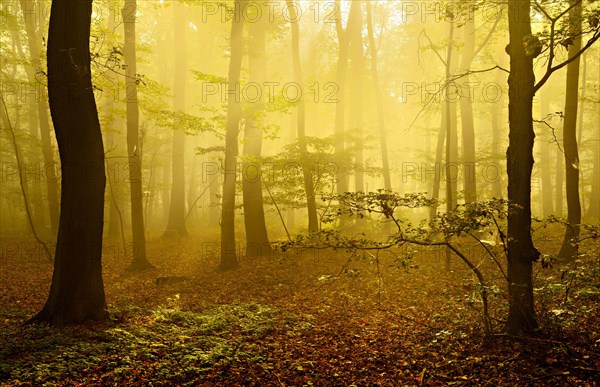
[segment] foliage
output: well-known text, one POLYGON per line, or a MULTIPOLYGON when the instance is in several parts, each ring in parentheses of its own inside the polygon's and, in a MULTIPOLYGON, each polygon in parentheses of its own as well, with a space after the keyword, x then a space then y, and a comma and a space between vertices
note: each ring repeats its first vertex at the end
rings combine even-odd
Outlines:
POLYGON ((3 340, 5 344, 0 352, 0 358, 4 359, 0 372, 3 379, 16 383, 50 384, 77 381, 85 383, 113 383, 117 380, 128 383, 136 383, 149 377, 174 382, 188 380, 209 371, 218 364, 230 362, 254 349, 246 343, 250 338, 258 337, 272 330, 276 319, 276 310, 259 304, 234 304, 214 307, 200 313, 181 310, 178 305, 179 296, 175 295, 164 305, 152 310, 133 307, 111 311, 112 322, 91 329, 72 327, 60 330, 36 325, 19 328, 17 332, 3 332, 3 340))

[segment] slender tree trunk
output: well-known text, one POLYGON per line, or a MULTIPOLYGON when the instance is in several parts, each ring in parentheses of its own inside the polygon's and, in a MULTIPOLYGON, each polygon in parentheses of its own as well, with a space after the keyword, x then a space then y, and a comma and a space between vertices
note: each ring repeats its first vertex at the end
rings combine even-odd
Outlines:
POLYGON ((103 144, 91 80, 89 43, 92 8, 92 0, 71 1, 67 0, 53 0, 51 8, 47 54, 49 103, 60 153, 62 178, 62 193, 59 225, 52 282, 48 299, 44 307, 30 322, 46 322, 54 325, 104 319, 107 315, 102 276, 102 239, 105 181, 103 144))
POLYGON ((556 198, 555 215, 560 218, 563 217, 564 199, 564 155, 563 150, 559 147, 555 145, 556 151, 556 173, 555 177, 556 185, 556 198))
MULTIPOLYGON (((225 270, 233 268, 237 265, 236 243, 235 236, 235 200, 238 147, 238 134, 241 115, 241 104, 238 95, 229 94, 227 104, 227 121, 225 146, 224 177, 222 203, 221 242, 221 256, 220 269, 225 270)), ((235 0, 230 39, 231 49, 228 77, 228 90, 233 91, 239 88, 240 75, 243 52, 243 19, 241 15, 243 8, 241 0, 235 0)))
POLYGON ((532 263, 538 259, 540 254, 533 245, 531 234, 531 177, 534 160, 533 155, 534 136, 532 109, 534 89, 533 57, 526 54, 523 42, 525 38, 531 36, 530 5, 529 0, 509 0, 508 9, 509 31, 510 73, 508 81, 509 89, 509 145, 507 153, 508 197, 510 204, 508 215, 508 261, 509 311, 506 326, 510 335, 533 331, 538 327, 534 304, 532 273, 532 263))
MULTIPOLYGON (((456 136, 456 129, 454 124, 456 121, 456 108, 451 101, 448 88, 444 94, 445 98, 444 108, 445 112, 445 122, 442 124, 445 126, 446 138, 445 170, 446 174, 446 213, 452 212, 456 206, 457 201, 456 194, 456 180, 457 176, 452 172, 452 166, 455 165, 456 158, 453 157, 457 150, 458 140, 454 141, 456 136)), ((446 58, 446 71, 445 76, 447 88, 451 87, 449 83, 453 58, 452 59, 453 48, 454 24, 453 20, 449 20, 449 25, 448 44, 446 58)), ((451 253, 450 249, 446 249, 445 260, 445 270, 449 273, 451 266, 451 253)))
MULTIPOLYGON (((174 128, 173 133, 172 160, 172 185, 169 218, 166 230, 165 235, 170 235, 176 233, 181 236, 188 234, 185 225, 185 160, 184 156, 185 148, 185 134, 182 128, 174 128)), ((176 2, 173 7, 174 15, 174 43, 177 48, 175 51, 175 60, 174 85, 173 89, 174 97, 174 111, 185 112, 185 96, 187 65, 186 60, 186 40, 185 36, 186 26, 185 5, 180 2, 176 2)))
MULTIPOLYGON (((434 178, 432 186, 432 199, 438 202, 439 198, 440 188, 442 176, 441 175, 441 169, 444 146, 446 138, 446 110, 445 105, 442 108, 440 126, 438 132, 436 146, 436 153, 434 167, 434 178)), ((430 207, 429 212, 429 216, 430 222, 437 214, 437 204, 435 204, 430 207)))
POLYGON ((377 114, 377 119, 380 142, 380 147, 382 155, 382 166, 384 181, 384 186, 385 190, 392 191, 391 180, 391 176, 389 164, 386 134, 383 96, 381 90, 378 71, 377 50, 374 37, 372 17, 371 2, 367 1, 366 5, 367 9, 367 24, 371 64, 371 75, 373 84, 377 114))
POLYGON ((221 183, 220 178, 221 175, 219 170, 219 173, 209 176, 209 193, 210 197, 209 202, 209 211, 208 228, 217 228, 220 223, 221 212, 220 193, 220 187, 221 183))
MULTIPOLYGON (((477 199, 476 168, 475 133, 473 113, 473 100, 474 96, 470 94, 472 88, 469 88, 469 95, 461 97, 460 101, 462 140, 462 155, 463 177, 463 184, 465 204, 475 203, 477 199)), ((464 46, 461 65, 462 71, 470 71, 475 52, 475 25, 473 17, 469 17, 464 26, 464 46)), ((469 85, 470 83, 469 76, 465 76, 461 81, 462 84, 469 85)))
POLYGON ((126 108, 127 130, 127 148, 129 164, 129 172, 133 250, 133 258, 129 270, 143 270, 152 266, 148 261, 146 255, 146 245, 143 212, 141 145, 139 139, 139 111, 137 93, 136 34, 136 13, 137 7, 136 0, 125 0, 122 16, 124 27, 124 57, 126 69, 126 108))
MULTIPOLYGON (((554 211, 553 206, 552 194, 551 173, 550 150, 550 145, 547 138, 542 138, 539 143, 540 148, 541 173, 542 193, 541 191, 542 201, 542 209, 544 217, 552 215, 554 211)), ((540 94, 540 116, 543 118, 551 114, 549 93, 542 90, 540 94)))
MULTIPOLYGON (((58 183, 59 179, 56 174, 56 164, 54 160, 54 153, 51 142, 51 130, 48 115, 48 101, 40 96, 38 96, 37 103, 37 116, 39 120, 40 134, 44 164, 44 172, 48 197, 48 202, 50 217, 50 224, 53 231, 57 231, 59 216, 59 194, 58 183)), ((35 73, 41 72, 41 46, 35 24, 37 13, 32 14, 25 10, 36 9, 33 0, 21 0, 21 6, 24 16, 26 29, 28 40, 31 63, 34 68, 35 73)), ((35 80, 29 80, 35 82, 35 80)))
POLYGON ((360 192, 364 191, 364 175, 363 170, 364 166, 363 125, 363 89, 362 80, 365 70, 362 33, 363 26, 362 19, 362 1, 358 0, 354 0, 351 5, 351 9, 348 23, 351 28, 347 31, 350 42, 349 49, 349 58, 351 63, 350 76, 351 83, 350 106, 350 130, 354 131, 356 137, 354 157, 356 169, 354 173, 355 181, 355 191, 360 192))
POLYGON ((600 150, 600 125, 597 123, 600 122, 600 109, 596 109, 598 116, 596 127, 597 132, 595 141, 593 141, 594 145, 593 151, 594 157, 594 162, 592 176, 591 193, 590 191, 588 211, 586 215, 591 218, 595 219, 596 221, 600 221, 600 150))
MULTIPOLYGON (((574 260, 578 254, 578 245, 577 240, 580 234, 581 212, 581 206, 579 194, 579 172, 580 168, 577 138, 577 118, 579 83, 579 57, 567 65, 566 96, 563 127, 563 145, 565 160, 566 196, 568 213, 567 217, 568 225, 566 226, 564 239, 558 257, 567 260, 574 260)), ((573 44, 569 46, 568 55, 573 58, 580 50, 581 46, 582 8, 580 2, 577 6, 574 0, 568 2, 573 7, 569 13, 571 34, 573 38, 573 44)))
MULTIPOLYGON (((309 232, 317 232, 319 227, 316 207, 315 192, 311 168, 308 162, 308 154, 305 130, 305 103, 304 98, 301 98, 297 107, 297 125, 298 141, 302 158, 301 162, 302 164, 303 177, 307 200, 307 207, 309 223, 308 228, 309 232)), ((303 85, 303 78, 300 58, 299 33, 295 8, 291 0, 286 0, 291 21, 292 39, 292 56, 295 82, 300 85, 303 85)))
MULTIPOLYGON (((262 142, 265 107, 261 92, 261 97, 256 101, 252 101, 249 107, 244 132, 244 143, 243 152, 245 160, 242 170, 244 220, 246 235, 246 256, 269 256, 272 250, 269 242, 265 220, 263 199, 262 180, 260 168, 262 164, 260 160, 262 149, 262 142)), ((261 17, 259 21, 249 25, 249 82, 263 86, 267 80, 266 73, 266 18, 261 17)))
MULTIPOLYGON (((492 189, 493 197, 498 198, 504 197, 502 183, 502 173, 503 169, 501 165, 500 160, 505 158, 501 149, 501 131, 504 127, 504 125, 500 125, 499 120, 502 119, 504 123, 504 112, 503 105, 500 101, 492 102, 491 122, 492 130, 492 148, 491 152, 492 160, 496 174, 492 178, 492 189)), ((498 86, 503 82, 506 82, 504 72, 497 70, 495 81, 498 86)), ((504 60, 501 60, 499 65, 504 66, 504 60)), ((503 51, 501 55, 505 55, 503 51)))
MULTIPOLYGON (((198 157, 196 154, 192 154, 190 161, 191 167, 189 175, 189 181, 187 199, 187 206, 188 210, 186 222, 193 221, 196 219, 198 208, 198 204, 195 202, 197 198, 199 193, 198 174, 198 157)), ((195 139, 193 139, 192 144, 192 148, 196 148, 195 139)))
POLYGON ((338 163, 336 176, 337 184, 337 193, 341 194, 349 191, 349 181, 345 157, 345 141, 344 137, 345 127, 345 119, 346 79, 348 64, 349 40, 347 30, 351 27, 348 24, 345 32, 342 23, 340 0, 335 0, 337 12, 335 12, 336 29, 338 40, 338 57, 336 73, 336 84, 338 89, 336 106, 335 111, 335 151, 336 159, 338 163))

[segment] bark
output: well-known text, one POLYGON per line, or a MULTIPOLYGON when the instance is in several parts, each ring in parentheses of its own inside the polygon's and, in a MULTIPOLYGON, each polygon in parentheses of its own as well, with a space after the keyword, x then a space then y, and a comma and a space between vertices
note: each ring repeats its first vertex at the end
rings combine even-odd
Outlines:
MULTIPOLYGON (((315 191, 312 172, 308 160, 308 154, 305 130, 305 103, 304 98, 301 98, 297 106, 297 130, 299 147, 302 157, 301 161, 305 191, 306 191, 308 218, 309 222, 308 227, 308 232, 317 232, 319 227, 316 206, 315 191)), ((297 19, 295 8, 291 0, 286 0, 291 19, 292 41, 292 57, 295 83, 303 86, 303 79, 300 58, 299 35, 299 30, 298 25, 295 20, 297 19)))
POLYGON ((539 258, 539 253, 533 245, 531 234, 531 177, 534 160, 532 155, 534 139, 532 108, 534 89, 533 57, 526 54, 523 43, 524 38, 531 36, 530 5, 529 0, 510 0, 508 8, 509 32, 510 74, 508 79, 509 91, 509 146, 507 152, 508 192, 509 207, 508 218, 508 259, 509 309, 506 325, 508 333, 515 334, 531 332, 538 327, 534 304, 532 273, 532 264, 539 258))
MULTIPOLYGON (((169 219, 166 230, 165 235, 170 235, 175 233, 181 236, 188 234, 185 225, 185 161, 184 157, 185 147, 185 134, 182 128, 173 128, 173 135, 172 158, 172 187, 170 201, 169 219)), ((185 112, 185 99, 186 77, 187 68, 186 65, 186 40, 185 36, 186 26, 185 7, 182 3, 178 2, 173 6, 174 16, 174 43, 177 48, 175 51, 175 60, 174 85, 173 89, 174 97, 174 111, 185 112)))
MULTIPOLYGON (((581 206, 579 194, 579 157, 577 139, 577 118, 579 83, 579 57, 567 65, 566 94, 563 127, 563 145, 565 161, 565 173, 567 208, 568 213, 564 239, 558 257, 567 260, 574 260, 578 254, 578 245, 577 240, 580 234, 581 212, 581 206)), ((576 0, 572 0, 568 3, 573 7, 569 13, 571 33, 573 37, 573 44, 569 46, 568 53, 569 58, 574 56, 581 50, 581 18, 582 10, 581 3, 575 5, 576 0)))
POLYGON ((129 270, 142 270, 153 266, 147 261, 146 248, 142 185, 142 176, 141 147, 139 139, 139 111, 137 93, 136 34, 136 11, 137 7, 136 0, 125 0, 122 16, 124 28, 124 61, 126 69, 125 79, 126 89, 126 115, 127 137, 127 149, 129 165, 129 174, 131 209, 131 218, 133 245, 133 257, 129 270))
MULTIPOLYGON (((220 270, 227 270, 237 266, 235 231, 235 211, 236 171, 238 152, 238 135, 241 113, 241 104, 238 96, 229 93, 227 103, 227 117, 225 147, 224 174, 222 205, 221 240, 221 255, 220 270)), ((243 19, 240 15, 243 8, 241 0, 235 0, 234 7, 235 7, 230 36, 231 51, 228 75, 228 89, 231 93, 239 87, 240 75, 243 50, 243 19)))
MULTIPOLYGON (((260 169, 260 159, 262 150, 263 120, 265 112, 264 98, 260 97, 257 101, 252 101, 249 106, 244 131, 244 144, 243 153, 245 161, 243 165, 243 202, 246 237, 246 256, 268 256, 272 251, 268 237, 265 219, 263 199, 262 180, 260 169)), ((263 85, 267 81, 266 72, 266 18, 261 17, 259 21, 249 25, 249 40, 248 44, 249 50, 249 82, 263 85)))
POLYGON ((367 24, 371 64, 371 73, 373 84, 377 114, 377 121, 380 140, 380 145, 382 156, 382 168, 384 180, 384 189, 390 191, 392 190, 391 181, 391 176, 389 164, 386 133, 384 109, 383 106, 384 102, 379 79, 377 60, 377 48, 376 50, 373 28, 371 6, 371 2, 367 2, 367 24))
POLYGON ((67 0, 53 0, 51 8, 47 52, 49 104, 58 144, 62 175, 62 192, 59 224, 52 282, 48 299, 42 310, 28 322, 46 322, 52 325, 79 323, 89 319, 96 320, 105 319, 107 315, 101 265, 105 178, 103 144, 91 80, 89 43, 92 8, 92 0, 71 1, 67 0))
MULTIPOLYGON (((54 153, 51 142, 51 130, 48 115, 48 101, 40 95, 37 99, 37 115, 39 122, 40 134, 44 164, 44 171, 48 196, 48 204, 50 216, 50 225, 52 230, 56 231, 59 219, 59 196, 58 179, 55 168, 54 153)), ((35 24, 35 14, 26 15, 27 10, 34 9, 33 0, 21 0, 21 6, 24 16, 29 48, 30 58, 35 73, 42 72, 41 61, 41 50, 40 39, 37 32, 35 24)))

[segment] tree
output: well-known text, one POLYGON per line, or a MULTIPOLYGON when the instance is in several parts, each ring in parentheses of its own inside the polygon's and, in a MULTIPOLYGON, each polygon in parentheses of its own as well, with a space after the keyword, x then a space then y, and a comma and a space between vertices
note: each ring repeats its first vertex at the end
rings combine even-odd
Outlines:
POLYGON ((374 37, 372 15, 371 2, 367 2, 366 6, 367 10, 367 25, 371 65, 371 74, 373 85, 377 111, 377 119, 380 141, 380 145, 382 156, 382 167, 384 179, 384 186, 385 190, 392 191, 390 169, 388 156, 386 132, 383 105, 383 98, 379 78, 377 62, 377 50, 374 37))
MULTIPOLYGON (((577 140, 577 118, 579 83, 579 56, 574 61, 570 62, 567 67, 566 91, 563 130, 563 144, 565 164, 566 197, 567 201, 567 222, 564 239, 558 257, 568 260, 574 260, 578 253, 578 246, 576 240, 580 235, 581 212, 581 206, 579 194, 579 156, 577 140)), ((568 56, 573 57, 581 50, 582 10, 581 1, 575 0, 570 0, 569 25, 569 32, 572 44, 568 46, 568 56)))
MULTIPOLYGON (((224 176, 222 203, 221 240, 221 256, 220 269, 225 270, 233 268, 237 265, 236 243, 235 236, 235 200, 238 146, 238 135, 241 113, 241 104, 238 95, 229 94, 227 101, 227 117, 225 143, 224 176)), ((235 0, 230 37, 230 59, 227 84, 228 90, 236 90, 239 85, 243 50, 243 18, 241 14, 243 10, 241 0, 235 0)))
POLYGON ((89 319, 99 320, 107 317, 101 262, 105 180, 103 143, 91 80, 89 40, 92 9, 92 0, 71 1, 67 0, 53 0, 51 8, 47 52, 49 104, 58 144, 61 163, 62 181, 62 192, 59 224, 52 281, 48 299, 42 310, 28 322, 45 322, 55 325, 78 323, 89 319))
POLYGON ((348 21, 349 28, 347 32, 350 41, 349 50, 349 58, 351 62, 350 83, 351 87, 350 100, 350 130, 354 131, 357 138, 354 151, 356 169, 354 174, 355 180, 355 192, 364 191, 364 179, 363 166, 364 162, 363 127, 363 87, 362 83, 365 70, 362 33, 363 28, 362 17, 362 1, 358 0, 354 0, 351 6, 356 11, 350 12, 349 18, 353 19, 348 21))
MULTIPOLYGON (((319 230, 318 219, 316 207, 315 192, 313 177, 310 167, 307 163, 308 153, 305 130, 305 103, 304 98, 300 98, 297 108, 297 126, 298 140, 300 151, 303 156, 302 167, 303 178, 307 201, 307 207, 309 222, 308 228, 309 232, 314 232, 319 230)), ((296 10, 292 0, 286 0, 291 22, 292 38, 292 57, 295 82, 299 85, 303 86, 303 78, 300 58, 299 31, 297 20, 296 10)))
MULTIPOLYGON (((165 234, 167 235, 173 232, 183 235, 187 235, 187 231, 185 225, 185 164, 184 156, 185 146, 185 133, 182 128, 174 128, 173 133, 172 158, 172 188, 170 197, 169 218, 165 234)), ((174 44, 178 48, 175 53, 174 89, 174 111, 185 112, 186 63, 186 42, 185 35, 186 27, 185 8, 184 4, 178 1, 174 5, 173 9, 174 15, 174 44)))
MULTIPOLYGON (((242 169, 243 199, 244 216, 246 236, 246 255, 251 256, 264 256, 269 254, 271 250, 266 227, 263 201, 262 180, 260 169, 256 170, 257 162, 261 155, 265 107, 261 92, 257 101, 252 101, 248 109, 244 130, 244 143, 243 154, 246 159, 242 169)), ((258 21, 249 25, 249 40, 248 44, 249 68, 249 82, 264 86, 266 79, 266 18, 262 15, 258 21)), ((257 5, 263 14, 262 9, 257 5)))
POLYGON ((576 3, 555 16, 551 16, 543 7, 536 3, 536 7, 550 22, 547 67, 540 80, 536 84, 533 69, 533 59, 543 51, 543 45, 539 38, 532 35, 531 27, 530 4, 529 0, 510 0, 508 4, 509 44, 506 49, 510 56, 509 91, 509 146, 507 152, 508 196, 510 208, 508 214, 508 256, 509 312, 506 325, 508 333, 515 334, 533 332, 538 326, 534 305, 532 273, 533 263, 538 260, 540 254, 533 244, 531 234, 531 174, 534 161, 532 153, 535 135, 533 129, 532 104, 534 95, 546 82, 552 74, 575 60, 600 37, 600 29, 596 23, 592 36, 583 48, 563 62, 555 65, 556 24, 576 3))
POLYGON ((137 7, 136 0, 125 0, 122 16, 124 27, 124 60, 126 69, 125 80, 127 94, 126 97, 127 154, 128 152, 132 229, 133 243, 133 258, 129 270, 143 270, 153 266, 147 261, 144 221, 142 179, 141 145, 139 139, 139 111, 137 94, 138 82, 136 52, 136 13, 137 7))
POLYGON ((533 128, 532 106, 534 94, 533 51, 527 51, 523 42, 531 37, 530 4, 528 0, 510 0, 508 5, 510 72, 508 79, 509 91, 509 146, 507 152, 508 198, 511 206, 508 216, 508 271, 509 293, 509 313, 507 323, 507 331, 513 335, 526 331, 532 331, 538 327, 534 306, 532 279, 532 263, 539 258, 540 253, 533 245, 531 234, 531 174, 534 162, 532 153, 535 134, 533 128))

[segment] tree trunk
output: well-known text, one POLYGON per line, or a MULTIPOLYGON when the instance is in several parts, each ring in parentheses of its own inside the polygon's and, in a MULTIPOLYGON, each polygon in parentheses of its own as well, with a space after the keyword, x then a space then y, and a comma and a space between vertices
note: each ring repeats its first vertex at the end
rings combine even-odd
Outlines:
MULTIPOLYGON (((591 189, 589 200, 589 204, 587 212, 587 216, 596 220, 596 221, 600 221, 600 151, 600 125, 597 124, 597 139, 592 143, 595 143, 595 150, 593 147, 594 160, 591 189)), ((596 110, 598 117, 597 123, 600 122, 600 109, 596 110)))
MULTIPOLYGON (((503 104, 499 100, 495 103, 491 103, 492 107, 491 117, 492 135, 492 148, 491 155, 496 174, 493 176, 492 187, 493 197, 498 198, 504 197, 502 183, 502 169, 499 161, 504 158, 504 157, 500 149, 501 147, 501 131, 504 127, 504 125, 500 125, 499 119, 503 119, 504 123, 504 114, 503 104)), ((504 71, 496 70, 497 71, 495 79, 496 84, 500 85, 505 79, 504 71)), ((500 60, 500 65, 504 67, 505 59, 500 60)), ((503 51, 501 55, 505 55, 503 51)))
MULTIPOLYGON (((39 120, 40 134, 44 164, 44 171, 48 196, 48 200, 51 230, 55 231, 58 227, 59 213, 59 201, 58 178, 56 174, 54 155, 51 142, 51 130, 48 118, 48 103, 46 99, 38 95, 37 102, 37 115, 39 120)), ((24 16, 29 48, 31 63, 34 68, 35 73, 41 72, 41 51, 40 40, 37 33, 35 25, 35 14, 26 14, 27 10, 36 9, 33 0, 21 0, 21 6, 24 16)))
MULTIPOLYGON (((171 192, 169 218, 165 234, 167 236, 175 233, 181 236, 188 234, 185 225, 185 160, 184 156, 185 148, 185 134, 182 128, 173 128, 172 165, 172 188, 171 192)), ((175 52, 175 58, 174 85, 173 89, 174 99, 174 111, 185 112, 185 99, 186 77, 187 70, 186 61, 186 41, 185 34, 186 28, 185 5, 179 2, 175 2, 173 7, 174 17, 174 45, 179 48, 175 52)))
POLYGON ((62 178, 62 192, 59 224, 52 282, 48 299, 44 307, 30 322, 45 322, 55 325, 82 322, 89 319, 99 320, 107 317, 101 265, 105 177, 103 144, 91 80, 89 43, 92 8, 92 0, 71 1, 67 0, 53 0, 51 8, 47 54, 49 103, 60 153, 62 178))
MULTIPOLYGON (((565 229, 565 236, 558 256, 565 260, 574 260, 578 254, 578 245, 577 240, 580 234, 581 212, 581 206, 579 194, 579 172, 580 168, 577 139, 577 118, 579 83, 579 57, 567 65, 566 94, 563 127, 563 145, 565 161, 565 170, 567 209, 568 213, 567 218, 568 224, 565 229)), ((575 5, 576 0, 572 0, 568 3, 573 7, 569 13, 571 34, 573 38, 573 44, 569 46, 568 56, 573 57, 581 50, 581 19, 582 10, 581 3, 575 5)))
MULTIPOLYGON (((224 177, 222 203, 221 242, 221 255, 220 270, 227 270, 237 266, 235 231, 235 200, 238 147, 238 134, 241 115, 241 104, 238 96, 230 93, 227 100, 227 120, 225 146, 224 177)), ((230 39, 231 49, 228 77, 228 91, 232 93, 239 88, 240 75, 243 51, 243 18, 241 14, 243 8, 241 0, 235 0, 230 39)))
MULTIPOLYGON (((552 195, 551 174, 550 149, 549 139, 543 137, 539 143, 540 144, 541 178, 542 188, 541 186, 542 206, 543 217, 551 216, 554 213, 552 195)), ((550 114, 551 114, 550 105, 550 94, 543 89, 540 94, 540 115, 542 120, 550 114)), ((542 130, 546 130, 546 126, 542 126, 542 130)))
POLYGON ((385 190, 392 191, 391 180, 391 176, 389 164, 386 133, 385 122, 385 118, 383 106, 383 97, 379 81, 379 77, 377 63, 377 49, 375 45, 371 7, 371 2, 368 1, 366 6, 367 8, 367 24, 371 63, 371 73, 374 91, 377 114, 377 120, 379 132, 381 153, 382 153, 382 168, 384 180, 384 186, 385 190))
POLYGON ((336 7, 335 18, 339 49, 336 73, 336 84, 338 89, 335 113, 335 151, 336 159, 338 163, 336 176, 337 184, 337 193, 342 194, 349 191, 349 181, 345 157, 345 141, 344 137, 345 127, 345 110, 346 78, 348 63, 349 40, 347 30, 351 27, 348 24, 345 32, 342 23, 340 0, 335 0, 336 7))
MULTIPOLYGON (((464 196, 465 204, 475 203, 477 199, 476 178, 475 134, 473 112, 473 100, 474 96, 470 94, 472 88, 469 88, 469 95, 460 97, 461 124, 462 136, 462 152, 463 182, 464 196)), ((462 56, 461 65, 462 71, 470 71, 475 52, 475 25, 472 17, 469 17, 464 26, 464 48, 462 56)), ((461 84, 470 85, 469 76, 465 76, 461 81, 461 84)))
POLYGON ((539 257, 539 253, 533 245, 531 234, 531 177, 534 160, 532 154, 535 134, 533 128, 532 106, 534 93, 533 57, 526 54, 523 42, 525 38, 531 36, 530 5, 529 0, 509 0, 508 12, 509 28, 510 75, 508 80, 509 90, 509 146, 507 152, 508 192, 509 207, 508 218, 508 263, 509 309, 506 327, 509 334, 519 334, 533 331, 538 327, 534 304, 532 273, 532 265, 539 257))
POLYGON ((365 71, 362 32, 363 27, 362 18, 362 1, 358 0, 352 1, 348 24, 352 28, 347 31, 350 42, 349 49, 349 57, 351 64, 350 78, 351 82, 350 105, 350 130, 353 131, 356 138, 354 155, 355 159, 355 191, 360 192, 364 191, 364 174, 363 170, 364 166, 363 125, 363 90, 362 79, 365 71))
MULTIPOLYGON (((264 210, 260 159, 262 150, 262 141, 265 107, 261 92, 261 97, 249 104, 246 122, 244 130, 244 145, 243 152, 245 160, 242 170, 244 220, 246 235, 246 256, 268 256, 272 251, 269 241, 266 227, 264 210)), ((259 21, 249 25, 249 40, 248 44, 249 54, 249 82, 263 85, 267 81, 266 74, 266 18, 261 17, 259 21)))
POLYGON ((220 212, 221 205, 219 195, 220 197, 220 183, 221 185, 220 176, 221 176, 220 171, 218 173, 208 176, 209 192, 210 197, 209 202, 209 211, 208 228, 217 228, 220 223, 221 210, 220 212))
POLYGON ((133 258, 129 270, 143 270, 153 266, 147 261, 143 208, 142 177, 141 148, 139 138, 139 112, 137 92, 136 35, 136 11, 137 7, 136 0, 125 0, 122 16, 124 28, 124 61, 126 69, 126 114, 127 136, 127 149, 129 164, 129 174, 131 209, 133 248, 133 258))
MULTIPOLYGON (((308 154, 305 131, 305 103, 304 98, 301 98, 297 107, 297 125, 298 141, 302 158, 301 162, 302 166, 304 185, 306 193, 308 217, 309 222, 308 227, 308 232, 316 232, 319 228, 312 171, 308 161, 308 154)), ((303 86, 303 79, 300 59, 299 32, 298 24, 296 22, 296 11, 294 6, 292 0, 286 0, 291 21, 292 39, 292 56, 295 82, 299 85, 303 86)))
POLYGON ((556 151, 556 173, 555 177, 556 185, 556 196, 555 215, 560 218, 563 216, 564 198, 564 155, 563 150, 559 147, 555 145, 556 151))

